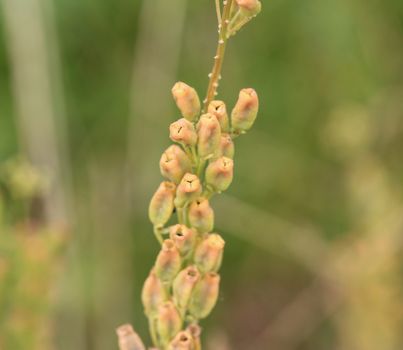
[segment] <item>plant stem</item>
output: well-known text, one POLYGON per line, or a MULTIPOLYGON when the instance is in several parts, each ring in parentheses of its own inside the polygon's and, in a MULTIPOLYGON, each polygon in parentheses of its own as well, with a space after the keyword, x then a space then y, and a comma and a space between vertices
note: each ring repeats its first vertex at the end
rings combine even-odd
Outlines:
POLYGON ((219 25, 221 22, 221 13, 220 4, 220 0, 215 0, 216 10, 217 17, 218 23, 219 25))
POLYGON ((215 57, 214 58, 215 62, 212 71, 209 75, 210 78, 205 100, 204 101, 203 113, 206 111, 209 104, 214 98, 217 93, 217 90, 221 76, 220 74, 224 58, 227 41, 227 32, 229 21, 233 0, 225 0, 224 3, 223 13, 219 27, 218 44, 215 57))
POLYGON ((154 233, 159 243, 162 245, 163 241, 162 233, 160 229, 159 228, 154 226, 154 233))
POLYGON ((180 224, 184 224, 184 208, 180 208, 178 207, 176 208, 177 212, 178 223, 180 224))
POLYGON ((153 344, 157 346, 159 345, 159 343, 155 326, 155 322, 153 318, 152 320, 150 317, 149 321, 149 325, 150 333, 152 340, 153 344))

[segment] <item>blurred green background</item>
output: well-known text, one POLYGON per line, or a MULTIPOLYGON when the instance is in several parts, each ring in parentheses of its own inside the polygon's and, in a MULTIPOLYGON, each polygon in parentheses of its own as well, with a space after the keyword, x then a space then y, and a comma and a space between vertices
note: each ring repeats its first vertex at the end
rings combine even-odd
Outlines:
MULTIPOLYGON (((202 323, 206 350, 276 350, 397 350, 403 348, 402 240, 403 234, 403 1, 399 0, 313 0, 295 1, 263 0, 263 12, 229 43, 219 95, 232 109, 241 88, 254 87, 259 94, 261 107, 256 124, 250 132, 236 141, 235 180, 226 194, 213 200, 217 220, 216 229, 227 240, 220 301, 212 315, 202 323)), ((168 125, 179 117, 169 91, 176 80, 183 80, 204 95, 216 45, 217 26, 213 1, 119 0, 0 0, 0 162, 22 153, 51 178, 50 216, 69 227, 70 239, 51 289, 52 309, 48 331, 52 336, 54 349, 99 350, 117 348, 114 329, 123 322, 132 322, 141 335, 147 338, 147 326, 140 302, 141 286, 159 250, 147 218, 148 201, 161 179, 158 169, 159 154, 169 144, 168 125)))

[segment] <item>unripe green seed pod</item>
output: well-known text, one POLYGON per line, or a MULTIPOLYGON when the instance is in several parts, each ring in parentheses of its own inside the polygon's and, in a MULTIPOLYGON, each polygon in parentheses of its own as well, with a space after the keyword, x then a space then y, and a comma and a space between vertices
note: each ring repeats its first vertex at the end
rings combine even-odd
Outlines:
POLYGON ((196 232, 192 229, 185 226, 185 225, 178 224, 170 227, 169 234, 170 234, 170 238, 175 244, 181 255, 182 256, 186 256, 189 252, 193 250, 196 240, 196 232))
POLYGON ((179 208, 181 208, 189 202, 197 198, 201 195, 202 191, 202 187, 199 178, 195 175, 190 173, 186 173, 182 179, 180 183, 177 188, 175 201, 175 205, 179 208))
POLYGON ((182 320, 178 311, 172 301, 167 301, 159 307, 158 315, 156 321, 156 325, 157 333, 161 342, 165 347, 181 329, 182 325, 182 320))
POLYGON ((172 123, 169 128, 170 132, 170 137, 172 141, 188 146, 195 146, 197 142, 197 135, 194 126, 191 122, 184 118, 182 118, 172 123))
POLYGON ((200 197, 196 200, 192 202, 189 208, 188 218, 191 226, 195 228, 198 232, 203 233, 212 232, 214 225, 214 212, 210 205, 209 206, 209 201, 205 198, 200 197))
POLYGON ((173 213, 175 193, 176 187, 174 183, 166 181, 162 182, 152 198, 149 207, 149 217, 151 222, 156 226, 163 226, 169 219, 173 213))
POLYGON ((219 289, 220 277, 217 273, 212 272, 206 274, 197 284, 193 293, 191 300, 189 304, 189 311, 194 317, 198 319, 202 319, 208 316, 214 307, 217 301, 219 293, 219 289))
POLYGON ((155 272, 158 278, 163 282, 171 282, 175 277, 180 270, 181 266, 181 259, 180 254, 174 243, 171 239, 166 239, 163 244, 159 253, 156 260, 155 267, 155 272))
POLYGON ((225 191, 230 185, 232 181, 233 177, 233 160, 229 158, 225 157, 221 157, 209 164, 206 170, 206 182, 213 190, 218 192, 225 191))
POLYGON ((130 324, 126 324, 117 328, 116 332, 118 336, 119 349, 122 350, 146 350, 146 349, 141 339, 138 334, 134 331, 132 326, 130 324))
POLYGON ((206 235, 204 239, 200 242, 196 249, 194 256, 194 261, 199 270, 203 273, 206 272, 217 272, 221 265, 222 261, 225 242, 220 235, 214 233, 212 234, 206 235))
POLYGON ((236 0, 237 5, 238 3, 239 8, 242 12, 244 14, 249 17, 256 16, 261 10, 261 2, 258 0, 236 0))
POLYGON ((168 346, 168 350, 195 350, 195 346, 194 341, 191 334, 187 331, 182 331, 177 334, 173 340, 168 346))
POLYGON ((230 135, 228 134, 222 134, 221 137, 220 142, 213 159, 216 159, 224 156, 225 157, 233 159, 234 157, 235 149, 233 141, 230 135))
POLYGON ((191 171, 191 162, 189 158, 180 146, 176 145, 170 145, 162 155, 160 161, 160 170, 162 175, 167 178, 172 182, 179 183, 185 173, 191 171))
POLYGON ((178 274, 173 283, 173 294, 175 303, 177 307, 181 310, 185 310, 192 294, 194 288, 200 277, 200 274, 198 270, 195 266, 189 266, 178 274))
POLYGON ((142 292, 142 301, 145 311, 146 315, 150 316, 156 314, 160 305, 167 299, 167 296, 163 284, 157 276, 154 270, 152 270, 146 280, 143 287, 142 292))
POLYGON ((183 117, 190 121, 194 121, 197 117, 199 115, 201 106, 199 97, 195 89, 186 84, 182 82, 177 82, 172 89, 172 94, 175 101, 183 117))
POLYGON ((221 128, 219 123, 217 119, 213 114, 208 113, 201 116, 199 121, 197 125, 198 143, 198 153, 201 158, 206 158, 213 155, 218 147, 220 142, 221 134, 221 128))
POLYGON ((233 109, 231 115, 232 129, 235 133, 241 133, 249 130, 252 126, 256 118, 258 111, 259 105, 258 96, 255 90, 250 88, 240 90, 238 101, 233 109))
POLYGON ((217 119, 221 127, 222 132, 228 132, 229 130, 229 120, 227 111, 225 103, 223 101, 215 100, 210 102, 207 112, 214 115, 217 119))

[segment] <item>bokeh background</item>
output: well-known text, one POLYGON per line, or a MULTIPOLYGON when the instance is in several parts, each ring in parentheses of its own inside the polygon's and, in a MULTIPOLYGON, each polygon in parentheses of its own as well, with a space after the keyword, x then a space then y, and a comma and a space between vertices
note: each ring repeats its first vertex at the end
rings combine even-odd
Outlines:
MULTIPOLYGON (((261 109, 253 130, 237 140, 235 180, 227 193, 213 201, 217 219, 216 229, 227 240, 220 301, 212 315, 203 324, 206 350, 394 350, 403 349, 403 262, 403 2, 399 0, 263 0, 263 12, 230 41, 224 66, 219 96, 231 107, 242 87, 254 87, 260 95, 261 109)), ((114 328, 125 322, 132 322, 141 335, 147 339, 147 326, 140 302, 140 290, 158 251, 147 216, 148 201, 161 179, 158 169, 159 155, 169 143, 167 125, 179 117, 169 91, 176 80, 183 80, 204 94, 215 48, 217 28, 213 1, 159 0, 0 0, 0 160, 3 165, 22 155, 43 175, 48 184, 41 204, 48 220, 68 232, 63 252, 46 260, 55 268, 43 293, 50 307, 39 321, 49 342, 39 349, 76 350, 117 349, 114 328)), ((1 302, 0 334, 13 322, 26 323, 24 314, 8 320, 6 310, 13 300, 4 298, 1 302)), ((27 243, 22 254, 39 255, 41 243, 27 243)), ((5 350, 37 349, 32 342, 16 343, 5 350)), ((11 210, 5 201, 4 216, 11 210)), ((6 265, 0 263, 0 278, 6 265)), ((2 279, 3 290, 10 281, 2 279)), ((37 284, 36 276, 27 283, 37 284)))

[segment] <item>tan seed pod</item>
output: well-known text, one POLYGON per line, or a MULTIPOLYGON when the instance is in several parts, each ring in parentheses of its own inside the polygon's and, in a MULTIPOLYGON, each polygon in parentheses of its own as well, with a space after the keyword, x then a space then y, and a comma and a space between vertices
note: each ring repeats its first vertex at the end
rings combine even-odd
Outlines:
POLYGON ((217 119, 220 125, 222 132, 228 132, 229 130, 229 120, 227 111, 226 106, 224 102, 219 100, 214 100, 212 101, 211 101, 208 107, 207 112, 214 115, 217 119))
POLYGON ((180 270, 181 266, 181 259, 180 254, 174 243, 171 239, 166 239, 163 243, 160 251, 157 257, 155 265, 155 272, 158 278, 163 282, 171 282, 175 277, 180 270))
POLYGON ((159 311, 156 320, 156 325, 157 333, 161 342, 164 347, 170 342, 181 329, 182 325, 182 320, 180 314, 175 306, 172 301, 167 301, 159 307, 159 311))
POLYGON ((222 134, 221 137, 219 145, 213 158, 213 159, 217 159, 224 156, 225 157, 233 159, 234 157, 235 150, 234 143, 230 135, 228 134, 222 134))
POLYGON ((192 294, 194 288, 200 277, 200 274, 198 270, 195 266, 189 266, 184 269, 178 274, 173 283, 173 294, 175 303, 178 308, 179 309, 184 311, 186 308, 192 294))
POLYGON ((146 315, 150 316, 156 314, 160 305, 164 302, 167 298, 166 292, 162 283, 156 274, 154 270, 152 270, 146 280, 143 287, 142 292, 142 301, 145 311, 146 315))
POLYGON ((202 191, 202 187, 199 178, 195 175, 190 173, 186 173, 182 179, 180 183, 177 188, 175 202, 175 206, 181 208, 189 202, 197 198, 201 195, 202 191))
POLYGON ((190 121, 194 121, 199 115, 201 106, 199 97, 195 89, 186 84, 182 82, 177 82, 172 89, 172 94, 175 101, 183 117, 190 121))
POLYGON ((185 173, 191 171, 191 161, 187 155, 180 146, 176 145, 172 145, 167 148, 160 158, 160 170, 162 175, 167 178, 171 181, 177 184, 179 183, 185 173))
POLYGON ((156 226, 163 226, 169 219, 173 213, 175 193, 176 187, 174 183, 165 181, 160 184, 160 185, 155 193, 152 198, 149 207, 149 217, 151 222, 156 226))
POLYGON ((195 228, 198 232, 203 233, 212 232, 214 225, 214 212, 210 205, 208 199, 201 197, 191 203, 189 207, 188 217, 191 226, 195 228))
POLYGON ((170 137, 172 141, 179 143, 186 146, 195 146, 197 142, 197 135, 193 124, 185 118, 181 118, 171 124, 169 128, 170 132, 170 137))
POLYGON ((217 119, 213 114, 208 113, 201 116, 199 121, 197 125, 198 144, 198 153, 201 158, 206 158, 213 155, 216 151, 219 145, 220 140, 221 136, 221 128, 219 123, 217 119))
POLYGON ((238 5, 241 11, 246 15, 250 17, 257 15, 261 10, 261 2, 258 0, 235 0, 238 5))
POLYGON ((167 350, 195 350, 195 346, 194 341, 191 334, 187 331, 180 331, 175 337, 169 345, 167 350))
POLYGON ((196 233, 193 229, 189 228, 184 225, 180 224, 175 225, 171 226, 169 232, 170 238, 175 244, 181 255, 182 256, 186 256, 189 252, 193 250, 196 240, 196 233))
POLYGON ((119 349, 122 350, 146 350, 146 349, 141 339, 138 334, 134 331, 132 326, 130 324, 126 324, 117 328, 116 332, 118 337, 119 349))
POLYGON ((209 163, 209 164, 206 170, 206 182, 214 191, 219 192, 225 191, 230 185, 232 181, 233 177, 233 160, 229 158, 225 157, 221 157, 209 163))
POLYGON ((194 256, 194 261, 199 270, 203 273, 206 272, 217 272, 221 265, 222 261, 225 242, 219 234, 214 233, 212 234, 206 235, 204 239, 200 242, 196 248, 194 256))
POLYGON ((255 90, 251 88, 247 88, 240 91, 237 103, 232 111, 231 118, 231 123, 232 129, 234 133, 241 133, 249 130, 252 126, 256 118, 258 111, 259 107, 259 103, 258 96, 255 90))
POLYGON ((211 272, 205 275, 197 284, 193 293, 191 300, 189 304, 189 312, 197 319, 202 319, 208 316, 214 307, 217 301, 219 293, 219 289, 220 277, 217 273, 211 272))

